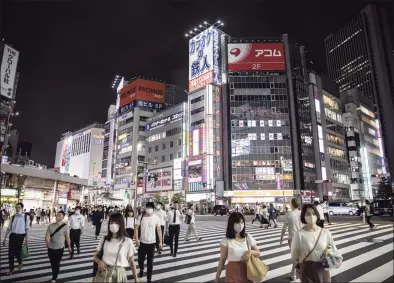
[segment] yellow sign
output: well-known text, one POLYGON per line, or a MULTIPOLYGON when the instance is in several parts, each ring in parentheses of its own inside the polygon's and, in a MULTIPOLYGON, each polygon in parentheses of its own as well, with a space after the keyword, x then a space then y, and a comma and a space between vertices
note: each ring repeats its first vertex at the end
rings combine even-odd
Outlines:
MULTIPOLYGON (((239 190, 237 191, 225 191, 225 196, 238 197, 283 197, 283 191, 281 190, 239 190)), ((284 190, 284 196, 293 196, 293 190, 284 190)))

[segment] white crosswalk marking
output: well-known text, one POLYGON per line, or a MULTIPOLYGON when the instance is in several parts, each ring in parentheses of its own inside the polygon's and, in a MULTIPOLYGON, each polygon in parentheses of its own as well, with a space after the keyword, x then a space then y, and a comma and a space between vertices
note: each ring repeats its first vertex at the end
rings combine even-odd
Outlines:
MULTIPOLYGON (((344 263, 339 269, 331 271, 333 282, 381 282, 393 276, 393 260, 386 255, 393 252, 393 224, 381 225, 375 230, 369 230, 367 226, 359 223, 339 223, 326 227, 331 231, 337 246, 344 258, 344 263)), ((204 239, 197 243, 193 237, 190 242, 184 242, 185 226, 181 229, 179 250, 177 258, 170 257, 168 246, 162 255, 155 254, 152 282, 212 282, 215 278, 219 255, 220 240, 224 237, 227 223, 222 221, 197 222, 198 233, 204 239)), ((42 282, 49 281, 51 277, 51 270, 44 241, 45 227, 33 226, 29 238, 30 257, 24 263, 23 269, 9 277, 4 274, 8 271, 8 247, 1 247, 1 256, 0 273, 2 283, 17 282, 42 282)), ((279 241, 281 228, 263 229, 256 225, 248 225, 247 230, 256 240, 262 255, 261 259, 271 267, 264 281, 271 282, 289 282, 288 275, 291 268, 290 252, 287 244, 280 245, 279 241)), ((93 234, 93 229, 87 227, 81 241, 81 254, 72 260, 68 260, 68 252, 66 251, 63 257, 58 282, 92 282, 92 257, 98 243, 93 234)), ((132 278, 132 272, 128 269, 127 274, 130 281, 132 278)), ((103 225, 102 236, 106 231, 106 225, 103 225)), ((222 274, 223 279, 225 275, 225 269, 222 274)))

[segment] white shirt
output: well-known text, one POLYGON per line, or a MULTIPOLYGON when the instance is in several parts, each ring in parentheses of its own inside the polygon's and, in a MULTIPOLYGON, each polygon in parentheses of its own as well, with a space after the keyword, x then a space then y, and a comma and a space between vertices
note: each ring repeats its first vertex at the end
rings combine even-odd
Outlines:
POLYGON ((260 206, 256 206, 255 210, 255 214, 259 215, 260 213, 260 206))
POLYGON ((195 224, 195 214, 193 210, 192 209, 188 209, 187 211, 187 215, 191 216, 191 219, 190 224, 195 224))
POLYGON ((323 207, 321 205, 317 205, 316 207, 319 213, 320 219, 320 220, 324 220, 324 214, 323 207))
POLYGON ((320 261, 321 256, 324 250, 328 245, 332 247, 332 249, 336 250, 335 244, 334 244, 332 236, 329 230, 320 228, 315 232, 309 232, 302 229, 296 232, 293 238, 291 246, 291 257, 294 261, 302 263, 308 254, 313 248, 320 232, 321 229, 323 231, 314 251, 308 256, 307 261, 321 262, 320 261))
POLYGON ((69 219, 69 223, 70 229, 74 229, 74 230, 78 229, 82 229, 84 227, 84 223, 85 221, 84 217, 80 214, 79 215, 73 214, 69 219))
POLYGON ((156 230, 160 225, 160 220, 157 215, 153 214, 150 216, 145 215, 143 219, 142 216, 137 219, 135 224, 141 226, 141 234, 139 239, 142 243, 147 244, 151 244, 156 243, 156 230))
POLYGON ((222 239, 221 244, 222 245, 227 247, 228 249, 227 260, 230 262, 240 262, 242 257, 248 250, 246 239, 248 239, 249 245, 251 248, 256 245, 256 242, 254 238, 249 234, 247 234, 247 236, 243 242, 239 242, 234 239, 229 239, 226 237, 222 239))
POLYGON ((165 211, 161 209, 159 210, 158 210, 154 213, 159 217, 160 221, 160 224, 161 226, 165 226, 167 218, 167 215, 165 211))
MULTIPOLYGON (((111 239, 111 241, 105 241, 103 255, 102 260, 106 265, 111 266, 115 266, 117 254, 122 241, 121 239, 111 239)), ((134 246, 132 239, 125 237, 122 247, 119 253, 118 259, 117 266, 126 267, 130 266, 129 260, 133 255, 137 254, 136 248, 134 246)), ((101 250, 104 238, 102 238, 99 243, 97 247, 97 251, 101 250)))
POLYGON ((329 206, 327 202, 323 202, 321 205, 323 209, 324 214, 325 213, 328 213, 329 206))
POLYGON ((298 210, 293 210, 285 214, 284 219, 284 224, 282 229, 282 233, 284 233, 286 231, 286 227, 288 227, 288 239, 291 240, 296 232, 296 231, 300 230, 303 226, 302 222, 301 221, 301 212, 297 209, 298 210))
POLYGON ((125 228, 130 228, 134 229, 135 223, 135 218, 133 217, 128 217, 126 218, 125 216, 124 220, 125 218, 125 228))
POLYGON ((182 221, 182 215, 180 211, 178 210, 170 210, 167 215, 167 220, 169 223, 169 225, 180 225, 182 221), (175 222, 173 222, 174 218, 174 213, 176 213, 176 217, 175 222))

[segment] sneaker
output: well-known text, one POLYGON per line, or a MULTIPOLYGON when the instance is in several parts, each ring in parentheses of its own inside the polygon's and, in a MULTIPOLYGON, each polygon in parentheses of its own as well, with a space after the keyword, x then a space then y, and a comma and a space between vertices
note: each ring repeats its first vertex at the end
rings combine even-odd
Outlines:
POLYGON ((23 263, 19 263, 21 264, 18 264, 18 270, 21 270, 23 266, 23 263))
POLYGON ((56 283, 56 280, 52 280, 49 282, 53 283, 56 283))
POLYGON ((371 229, 376 229, 377 227, 377 225, 373 225, 375 226, 371 229))

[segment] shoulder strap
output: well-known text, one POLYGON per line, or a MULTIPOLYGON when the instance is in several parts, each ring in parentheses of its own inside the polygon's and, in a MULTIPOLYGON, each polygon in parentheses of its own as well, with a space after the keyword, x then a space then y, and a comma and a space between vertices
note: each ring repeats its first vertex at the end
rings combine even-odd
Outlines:
POLYGON ((320 231, 320 232, 314 246, 304 259, 303 262, 305 262, 305 261, 314 250, 316 248, 317 244, 318 243, 323 230, 322 227, 320 231))
POLYGON ((15 216, 15 213, 12 217, 11 224, 11 228, 12 226, 12 224, 14 220, 15 216))
POLYGON ((246 241, 248 250, 252 250, 251 249, 248 239, 248 234, 244 235, 246 236, 246 241))
POLYGON ((50 236, 51 238, 65 226, 67 225, 64 223, 60 225, 50 236))
POLYGON ((124 237, 119 247, 116 258, 115 265, 115 269, 116 271, 118 260, 119 254, 123 245, 123 244, 125 240, 125 239, 124 237))

